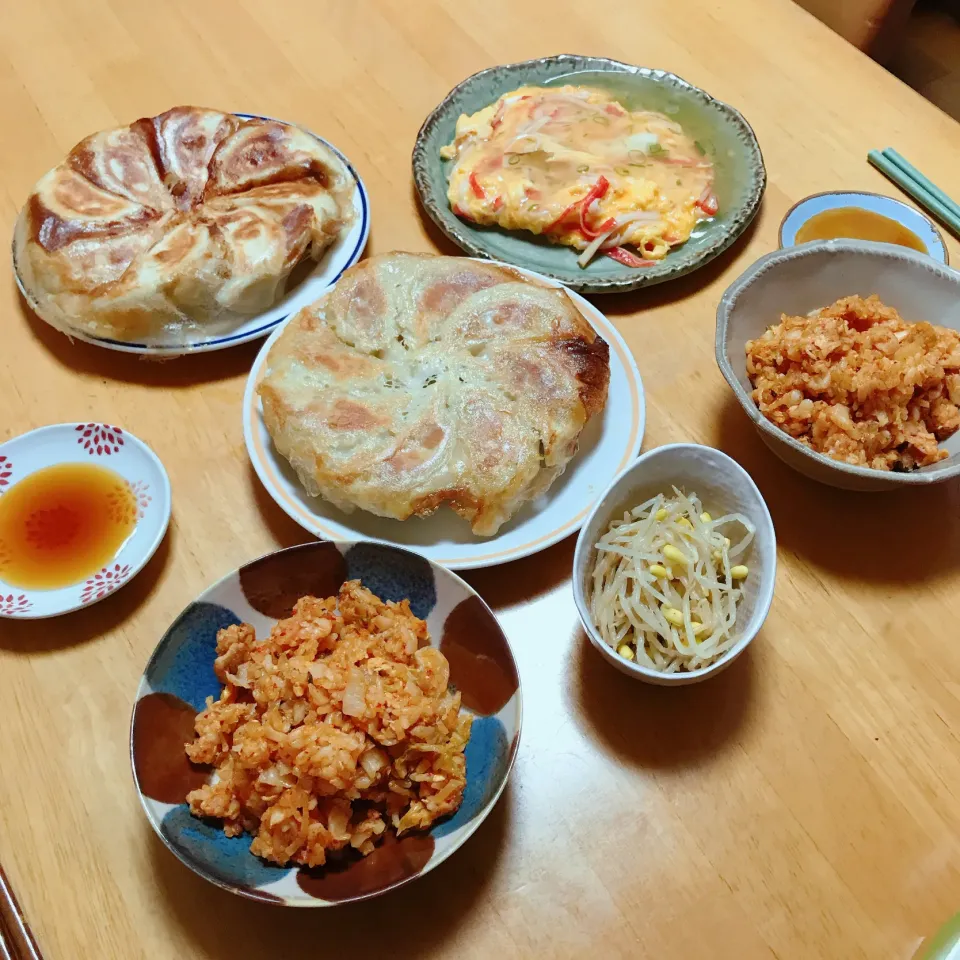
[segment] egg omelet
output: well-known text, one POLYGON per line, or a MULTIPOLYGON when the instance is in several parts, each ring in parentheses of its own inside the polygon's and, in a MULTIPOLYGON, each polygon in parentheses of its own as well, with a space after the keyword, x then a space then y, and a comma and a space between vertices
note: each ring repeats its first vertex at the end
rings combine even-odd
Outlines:
POLYGON ((719 205, 713 189, 714 169, 700 145, 666 115, 645 110, 629 111, 602 90, 571 86, 553 88, 523 87, 502 95, 496 102, 475 113, 459 117, 454 141, 441 149, 441 157, 450 160, 448 199, 454 214, 478 224, 525 231, 582 251, 579 262, 584 267, 600 252, 628 266, 643 267, 660 261, 672 248, 686 241, 699 221, 715 216, 719 205))

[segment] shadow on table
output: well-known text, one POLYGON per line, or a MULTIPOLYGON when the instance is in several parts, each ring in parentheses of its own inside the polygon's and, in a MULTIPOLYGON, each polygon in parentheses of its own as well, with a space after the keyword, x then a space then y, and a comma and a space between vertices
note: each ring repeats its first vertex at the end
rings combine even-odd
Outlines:
POLYGON ((137 575, 113 594, 92 605, 59 617, 39 620, 0 619, 0 648, 23 654, 46 653, 82 644, 95 639, 119 627, 134 615, 153 593, 170 558, 175 531, 173 523, 151 559, 137 575))
POLYGON ((178 861, 150 830, 149 839, 154 867, 163 901, 201 953, 213 960, 261 960, 268 957, 302 957, 317 960, 341 960, 346 957, 405 959, 433 955, 456 937, 474 903, 481 900, 497 869, 497 862, 509 837, 512 800, 509 785, 490 815, 463 847, 432 872, 395 891, 362 903, 346 904, 333 909, 293 909, 247 900, 207 883, 178 861))
POLYGON ((424 233, 439 255, 450 256, 469 256, 443 233, 426 211, 420 200, 415 184, 411 181, 411 195, 424 233))
MULTIPOLYGON (((642 768, 679 768, 694 765, 703 758, 717 753, 733 742, 749 715, 755 693, 755 664, 749 647, 723 672, 700 683, 671 688, 652 685, 621 673, 604 660, 591 644, 582 628, 578 628, 575 638, 574 700, 579 721, 585 723, 590 734, 598 738, 620 759, 642 768)), ((764 643, 762 630, 753 642, 764 643)))
POLYGON ((534 555, 496 566, 460 572, 461 576, 476 590, 493 610, 502 609, 532 600, 552 590, 571 576, 577 537, 575 533, 554 545, 534 555))
POLYGON ((60 365, 73 371, 112 380, 168 389, 175 389, 247 375, 263 342, 259 340, 222 350, 167 358, 148 357, 99 347, 80 340, 73 340, 38 317, 21 294, 18 298, 21 312, 33 336, 60 365))
POLYGON ((606 294, 591 298, 596 305, 605 315, 614 317, 677 303, 695 296, 715 281, 728 269, 751 241, 759 225, 760 212, 730 248, 697 270, 673 280, 627 293, 606 294))
POLYGON ((735 399, 730 395, 718 418, 717 445, 739 462, 751 475, 764 496, 773 518, 780 547, 794 552, 833 574, 856 580, 885 583, 921 581, 960 568, 960 482, 953 480, 931 486, 880 493, 864 493, 840 490, 812 481, 782 463, 761 441, 760 436, 735 399))
POLYGON ((314 536, 286 514, 283 510, 273 499, 260 480, 253 466, 248 461, 246 471, 250 489, 261 517, 280 548, 284 548, 317 540, 314 536))

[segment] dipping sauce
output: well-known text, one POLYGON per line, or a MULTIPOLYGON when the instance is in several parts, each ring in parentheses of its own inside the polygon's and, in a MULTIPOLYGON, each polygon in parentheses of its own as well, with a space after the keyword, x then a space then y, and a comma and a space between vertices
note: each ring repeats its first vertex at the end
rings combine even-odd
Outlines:
POLYGON ((855 207, 841 207, 822 211, 812 217, 798 229, 795 240, 797 244, 818 240, 847 238, 889 243, 903 246, 926 253, 929 249, 916 234, 895 220, 866 209, 855 207))
POLYGON ((83 463, 70 463, 40 469, 12 486, 0 499, 0 579, 12 586, 31 589, 56 589, 77 583, 96 573, 114 558, 135 527, 137 518, 137 504, 129 485, 119 474, 107 468, 83 463))

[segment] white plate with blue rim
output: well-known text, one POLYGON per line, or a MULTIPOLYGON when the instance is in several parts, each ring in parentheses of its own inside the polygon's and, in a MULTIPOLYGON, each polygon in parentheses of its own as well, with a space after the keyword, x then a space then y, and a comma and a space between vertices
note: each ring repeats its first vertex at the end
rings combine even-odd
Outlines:
MULTIPOLYGON (((331 143, 306 128, 299 127, 321 142, 341 160, 357 184, 353 199, 355 216, 351 227, 336 240, 302 279, 269 309, 251 317, 230 332, 186 344, 171 346, 159 346, 95 336, 71 329, 71 338, 116 351, 158 357, 171 357, 220 350, 264 337, 291 315, 323 294, 346 270, 360 260, 368 239, 370 227, 370 205, 366 187, 349 160, 331 143)), ((19 290, 30 307, 42 320, 42 313, 24 288, 14 264, 14 273, 19 290)), ((236 116, 246 119, 272 120, 276 118, 238 112, 236 116)))
MULTIPOLYGON (((802 227, 818 215, 830 211, 847 209, 864 210, 891 220, 903 227, 916 237, 922 249, 914 247, 940 263, 949 264, 949 255, 941 233, 930 218, 909 204, 891 197, 870 192, 852 191, 830 191, 809 196, 795 204, 787 213, 781 223, 779 233, 779 245, 783 249, 805 241, 796 239, 802 227)), ((875 236, 858 236, 848 238, 878 240, 875 236)), ((822 237, 808 239, 828 239, 822 237)))

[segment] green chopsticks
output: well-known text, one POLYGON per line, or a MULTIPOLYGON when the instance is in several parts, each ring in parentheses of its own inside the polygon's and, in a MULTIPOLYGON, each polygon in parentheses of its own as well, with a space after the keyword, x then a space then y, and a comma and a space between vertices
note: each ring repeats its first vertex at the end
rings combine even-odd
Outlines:
POLYGON ((882 151, 872 150, 868 153, 868 161, 918 203, 950 229, 954 235, 960 237, 960 205, 951 198, 897 152, 891 148, 887 148, 882 151))
POLYGON ((950 921, 935 935, 933 939, 922 944, 922 950, 915 955, 915 960, 956 960, 960 953, 960 913, 950 921))

